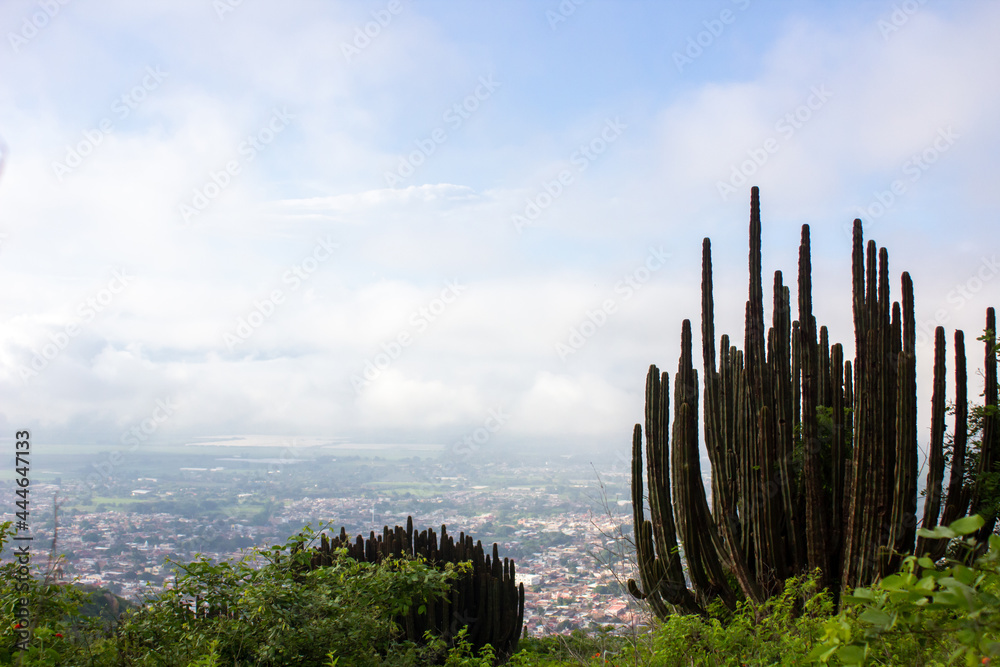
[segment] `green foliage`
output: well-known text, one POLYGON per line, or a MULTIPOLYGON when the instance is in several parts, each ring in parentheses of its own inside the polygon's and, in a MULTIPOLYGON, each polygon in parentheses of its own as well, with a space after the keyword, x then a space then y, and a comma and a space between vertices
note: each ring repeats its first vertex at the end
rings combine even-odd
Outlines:
MULTIPOLYGON (((0 665, 62 666, 83 665, 210 667, 230 664, 253 665, 415 666, 436 663, 457 667, 483 667, 494 664, 493 649, 488 646, 475 656, 463 631, 450 651, 442 640, 432 638, 429 647, 399 641, 395 618, 410 608, 444 596, 450 589, 450 582, 466 565, 433 567, 421 559, 405 560, 390 559, 378 564, 359 563, 338 551, 330 567, 311 569, 309 545, 318 535, 308 527, 281 546, 255 549, 236 562, 214 563, 202 558, 186 564, 177 563, 175 584, 126 615, 115 631, 103 619, 81 616, 81 607, 91 601, 92 592, 76 586, 54 584, 48 575, 29 578, 27 591, 16 590, 16 561, 0 565, 0 591, 2 595, 0 665), (26 652, 15 648, 16 602, 23 596, 30 601, 32 640, 26 652)), ((0 549, 10 534, 10 522, 0 525, 0 549)))
POLYGON ((106 626, 111 627, 115 625, 122 614, 136 606, 133 602, 119 596, 106 589, 91 585, 76 586, 87 594, 86 601, 82 603, 79 609, 80 616, 94 617, 104 622, 106 626))
POLYGON ((491 646, 487 645, 476 654, 472 645, 467 636, 467 629, 463 628, 455 635, 453 648, 448 650, 446 642, 427 633, 425 646, 418 650, 418 656, 421 661, 413 664, 427 664, 432 661, 439 662, 438 658, 445 656, 443 664, 447 667, 492 667, 495 659, 495 654, 491 646))
MULTIPOLYGON (((76 586, 56 582, 55 573, 56 562, 48 561, 45 570, 27 579, 17 579, 18 562, 12 558, 11 562, 0 563, 0 666, 13 664, 40 666, 56 666, 82 664, 109 664, 114 654, 113 641, 109 636, 106 624, 102 619, 84 616, 80 608, 90 602, 91 592, 76 586), (21 651, 16 647, 19 624, 18 610, 22 599, 28 600, 29 626, 33 640, 26 651, 21 651)), ((0 553, 12 534, 10 521, 0 524, 0 553)))
POLYGON ((631 650, 627 638, 610 632, 610 626, 590 633, 577 629, 568 634, 522 638, 519 644, 521 651, 512 658, 510 665, 525 665, 551 667, 567 665, 593 664, 598 665, 623 664, 633 664, 629 657, 631 650))
POLYGON ((218 642, 214 640, 209 644, 209 654, 205 655, 189 664, 188 667, 218 667, 219 663, 219 655, 217 651, 218 642))
MULTIPOLYGON (((963 486, 967 495, 971 496, 978 481, 980 485, 980 505, 969 509, 985 516, 1000 516, 1000 462, 995 462, 993 471, 979 471, 985 421, 987 415, 997 413, 994 405, 969 405, 967 419, 967 445, 963 479, 963 486)), ((950 432, 945 435, 944 453, 948 464, 952 461, 954 445, 954 434, 950 432)), ((954 414, 954 406, 950 405, 946 411, 950 414, 954 414)))
MULTIPOLYGON (((329 667, 417 667, 434 664, 450 667, 492 667, 497 659, 491 646, 476 652, 464 630, 457 633, 451 650, 442 638, 428 635, 422 645, 401 641, 394 617, 409 608, 445 594, 456 569, 440 571, 419 560, 390 560, 377 565, 356 562, 339 552, 330 567, 309 569, 310 544, 317 534, 308 527, 284 545, 257 549, 235 562, 214 563, 201 559, 177 566, 175 585, 127 614, 114 633, 99 619, 81 617, 80 609, 93 594, 78 587, 54 584, 44 573, 31 580, 33 643, 22 655, 13 651, 15 563, 0 563, 4 643, 0 649, 0 665, 53 665, 218 667, 222 665, 325 665, 329 667)), ((507 663, 516 667, 734 665, 981 665, 1000 658, 1000 536, 990 536, 989 551, 968 565, 962 556, 935 564, 927 558, 907 557, 898 572, 842 598, 843 608, 836 614, 830 594, 819 587, 819 573, 787 579, 784 590, 758 605, 743 600, 732 611, 719 601, 709 606, 707 616, 673 615, 628 638, 606 631, 522 639, 521 650, 507 663)), ((967 554, 975 552, 971 536, 985 523, 982 517, 972 516, 920 533, 923 537, 952 539, 967 554)), ((10 524, 0 524, 0 547, 9 538, 10 524)))
POLYGON ((146 666, 186 665, 209 652, 217 652, 223 664, 243 663, 257 665, 317 665, 335 658, 349 665, 378 665, 395 647, 397 628, 393 618, 411 607, 444 596, 456 568, 436 569, 421 560, 389 560, 377 565, 358 562, 339 552, 329 567, 309 569, 311 553, 306 547, 318 536, 309 527, 282 546, 254 549, 237 562, 213 563, 204 559, 178 565, 176 584, 130 616, 122 629, 120 647, 127 665, 146 666))
POLYGON ((819 589, 820 574, 816 572, 811 575, 786 579, 783 591, 759 605, 746 601, 739 603, 734 613, 719 604, 713 605, 707 618, 690 615, 669 616, 654 632, 652 653, 643 664, 670 666, 705 665, 751 665, 802 664, 814 645, 819 631, 827 617, 833 612, 833 603, 828 593, 819 589))
MULTIPOLYGON (((1000 653, 1000 599, 996 596, 1000 585, 1000 537, 991 535, 987 553, 968 566, 957 560, 950 560, 942 568, 926 557, 908 556, 898 572, 869 587, 855 589, 854 595, 843 595, 844 610, 824 623, 822 640, 808 657, 818 662, 847 665, 986 664, 1000 653)), ((982 517, 974 515, 954 521, 950 526, 920 531, 921 536, 932 538, 958 538, 972 534, 985 523, 982 517)), ((975 547, 974 541, 970 538, 964 541, 969 551, 975 547)))
MULTIPOLYGON (((787 580, 784 591, 759 606, 742 601, 732 613, 720 602, 710 606, 708 616, 673 615, 656 624, 645 637, 624 646, 610 661, 600 654, 562 651, 567 642, 559 638, 525 639, 522 644, 533 665, 646 665, 660 667, 743 665, 970 665, 994 664, 1000 656, 1000 536, 991 536, 989 551, 969 566, 959 559, 938 563, 913 556, 904 559, 899 572, 843 597, 843 609, 836 614, 829 592, 819 589, 819 574, 787 580), (543 659, 541 647, 551 648, 543 659)), ((923 537, 954 539, 968 553, 974 552, 975 542, 969 537, 985 523, 980 516, 969 516, 933 530, 920 530, 923 537)), ((595 638, 580 636, 574 640, 581 646, 595 638)))
MULTIPOLYGON (((832 494, 834 490, 831 481, 831 474, 833 466, 832 454, 835 438, 834 411, 833 407, 818 405, 816 409, 816 423, 817 427, 816 442, 817 464, 821 472, 822 486, 825 491, 832 494)), ((796 483, 804 484, 804 453, 805 449, 802 432, 802 422, 794 424, 792 431, 793 437, 792 471, 794 471, 796 483)), ((849 460, 853 451, 853 429, 847 427, 854 408, 844 406, 842 419, 841 446, 842 456, 849 460)))

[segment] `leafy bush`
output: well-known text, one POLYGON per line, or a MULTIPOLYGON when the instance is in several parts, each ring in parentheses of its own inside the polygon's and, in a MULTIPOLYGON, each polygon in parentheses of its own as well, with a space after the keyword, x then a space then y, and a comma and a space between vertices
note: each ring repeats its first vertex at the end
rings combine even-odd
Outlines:
MULTIPOLYGON (((898 572, 869 587, 856 589, 853 595, 843 595, 845 609, 825 623, 822 641, 809 657, 824 663, 836 658, 834 664, 857 665, 987 664, 1000 655, 1000 601, 997 595, 1000 584, 1000 536, 990 535, 988 552, 968 566, 959 560, 948 560, 941 568, 927 557, 908 556, 898 572)), ((950 526, 918 531, 923 537, 953 539, 972 534, 986 522, 980 515, 975 515, 954 521, 950 526)), ((970 554, 975 546, 974 539, 968 537, 962 545, 970 554)))
POLYGON ((833 611, 833 603, 828 593, 819 588, 819 573, 791 578, 786 581, 784 590, 759 606, 747 601, 739 603, 735 612, 729 613, 722 603, 710 607, 708 619, 692 615, 669 616, 653 633, 653 648, 647 664, 670 666, 693 665, 753 665, 802 664, 814 645, 822 624, 833 611))
MULTIPOLYGON (((476 654, 461 632, 450 650, 442 639, 428 636, 423 646, 401 641, 394 618, 410 607, 444 595, 456 569, 440 571, 419 560, 391 560, 375 565, 360 563, 340 553, 329 568, 309 569, 309 545, 316 535, 309 527, 280 546, 255 549, 236 562, 213 563, 203 559, 177 565, 174 585, 124 616, 115 629, 99 618, 85 618, 79 613, 91 594, 80 587, 54 584, 51 569, 28 581, 34 642, 20 655, 14 649, 17 600, 16 563, 0 563, 2 639, 0 665, 217 667, 221 665, 297 665, 417 667, 434 663, 452 667, 491 667, 496 660, 490 647, 476 654)), ((983 525, 983 518, 973 515, 921 535, 952 540, 960 557, 938 563, 913 556, 905 558, 899 572, 842 598, 843 608, 836 614, 829 593, 820 589, 817 574, 789 579, 783 592, 759 606, 743 601, 733 613, 720 604, 710 608, 708 617, 673 615, 632 637, 578 631, 566 636, 527 638, 509 664, 516 667, 724 665, 982 665, 1000 656, 1000 536, 990 536, 989 550, 969 565, 960 555, 974 553, 975 543, 968 537, 983 525)), ((0 525, 0 548, 9 536, 10 523, 0 525)))
MULTIPOLYGON (((113 641, 106 622, 100 618, 89 617, 81 613, 81 607, 91 602, 92 591, 57 582, 56 571, 57 561, 49 560, 41 576, 19 579, 16 573, 20 564, 14 558, 9 562, 0 564, 0 665, 11 665, 16 659, 20 665, 56 666, 79 664, 109 664, 114 654, 113 641), (33 639, 26 651, 17 649, 18 631, 22 629, 18 612, 22 598, 28 601, 28 618, 33 639)), ((0 553, 10 539, 12 522, 0 523, 0 553)))
MULTIPOLYGON (((394 618, 410 608, 447 595, 451 578, 465 566, 446 566, 442 571, 421 560, 388 560, 376 565, 356 562, 340 552, 329 567, 309 569, 311 554, 308 547, 317 534, 308 527, 282 546, 253 549, 236 562, 214 563, 202 558, 186 564, 177 563, 174 585, 125 615, 113 632, 99 618, 87 619, 79 613, 92 594, 78 586, 53 583, 51 572, 27 580, 28 591, 17 591, 16 562, 0 564, 0 591, 2 595, 0 665, 210 667, 216 665, 336 665, 342 667, 377 665, 413 666, 440 663, 454 667, 486 667, 494 664, 491 648, 474 655, 463 633, 450 652, 442 641, 430 638, 427 647, 398 641, 399 631, 394 618), (17 605, 22 596, 30 601, 32 642, 23 654, 15 647, 17 605)), ((10 534, 10 522, 0 525, 0 549, 10 534)))
POLYGON ((308 567, 312 553, 306 548, 317 535, 309 527, 282 546, 254 549, 237 562, 214 563, 203 559, 179 566, 176 583, 128 618, 120 635, 120 648, 126 665, 183 667, 207 654, 217 654, 224 664, 281 665, 319 665, 337 659, 339 665, 379 665, 396 647, 397 627, 393 618, 409 608, 446 595, 455 568, 439 570, 420 560, 388 560, 376 565, 358 562, 340 552, 330 566, 314 569, 308 567))
POLYGON ((511 665, 530 665, 534 667, 553 667, 567 665, 594 664, 599 665, 628 664, 622 661, 635 652, 630 645, 628 637, 612 634, 607 627, 588 634, 579 628, 567 634, 522 638, 519 643, 520 653, 514 656, 511 665))

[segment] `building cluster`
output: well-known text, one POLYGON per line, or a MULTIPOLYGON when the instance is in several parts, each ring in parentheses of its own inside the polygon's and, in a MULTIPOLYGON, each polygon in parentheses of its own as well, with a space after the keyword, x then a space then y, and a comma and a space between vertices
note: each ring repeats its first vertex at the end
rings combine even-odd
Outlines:
MULTIPOLYGON (((199 556, 215 560, 240 558, 248 547, 282 543, 290 536, 278 533, 289 526, 320 525, 337 534, 343 525, 351 536, 403 524, 412 515, 416 529, 447 527, 457 538, 459 531, 480 539, 488 550, 496 541, 502 557, 511 556, 526 591, 525 627, 530 635, 554 634, 579 628, 635 626, 641 616, 637 603, 625 592, 624 581, 629 575, 626 532, 630 509, 619 502, 613 509, 622 510, 616 518, 566 508, 566 499, 553 488, 472 486, 457 483, 439 496, 419 498, 379 497, 307 497, 275 503, 275 509, 263 525, 249 525, 239 518, 222 516, 210 521, 167 513, 138 513, 105 506, 99 511, 79 507, 58 517, 57 552, 67 555, 59 565, 64 578, 105 587, 127 598, 140 599, 168 585, 173 575, 169 560, 184 562, 199 556)), ((48 552, 53 530, 51 501, 32 507, 40 522, 35 526, 36 550, 48 552)), ((138 497, 173 495, 147 479, 137 483, 138 497)), ((54 485, 38 485, 39 498, 57 492, 54 485)))
POLYGON ((624 536, 615 534, 617 524, 610 520, 597 521, 591 514, 571 513, 545 519, 520 519, 513 539, 528 540, 556 532, 570 536, 572 540, 565 545, 548 547, 517 563, 517 570, 526 588, 525 628, 531 635, 551 635, 569 630, 611 626, 615 628, 636 626, 642 619, 638 601, 632 600, 624 588, 625 580, 632 575, 628 557, 623 558, 624 536))

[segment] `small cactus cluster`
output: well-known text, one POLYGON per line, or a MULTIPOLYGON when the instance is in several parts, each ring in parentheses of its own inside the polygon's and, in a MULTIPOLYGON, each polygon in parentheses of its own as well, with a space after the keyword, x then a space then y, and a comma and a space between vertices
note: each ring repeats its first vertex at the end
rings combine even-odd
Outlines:
MULTIPOLYGON (((861 220, 854 220, 852 269, 855 359, 846 361, 841 344, 830 344, 826 326, 818 329, 813 314, 809 226, 802 226, 798 268, 797 319, 792 321, 790 294, 779 270, 774 273, 772 325, 765 331, 761 269, 761 232, 759 190, 751 189, 749 284, 743 351, 730 344, 727 334, 715 341, 711 241, 703 240, 702 323, 704 442, 711 467, 711 504, 702 477, 699 440, 699 377, 693 366, 691 322, 683 321, 680 358, 674 384, 672 425, 669 376, 652 365, 647 376, 645 418, 646 496, 643 477, 643 426, 633 429, 632 503, 640 583, 630 579, 627 588, 663 618, 673 610, 702 615, 713 598, 733 607, 740 596, 759 603, 782 589, 784 579, 817 567, 833 594, 869 583, 895 569, 902 553, 943 555, 945 540, 915 540, 917 524, 917 426, 914 298, 910 275, 901 274, 902 302, 890 302, 888 252, 870 240, 865 247, 861 220)), ((987 488, 965 489, 967 394, 963 332, 955 331, 955 425, 949 487, 943 505, 946 357, 944 328, 936 329, 931 439, 922 526, 930 528, 981 508, 987 488)), ((986 317, 985 414, 979 472, 991 472, 1000 461, 995 312, 990 307, 986 317)), ((978 537, 991 533, 996 520, 989 518, 978 537)))
POLYGON ((426 604, 423 614, 412 608, 397 620, 407 639, 422 644, 426 630, 442 638, 450 645, 460 629, 467 626, 467 639, 476 651, 488 644, 492 646, 498 659, 504 661, 516 652, 523 624, 524 606, 524 585, 515 583, 515 568, 513 560, 499 557, 497 544, 493 544, 492 557, 487 555, 481 543, 462 533, 455 539, 443 524, 439 535, 432 529, 416 532, 413 527, 412 517, 408 517, 406 527, 384 528, 380 535, 372 531, 367 539, 359 535, 352 540, 343 527, 339 535, 329 538, 324 533, 312 559, 312 567, 320 567, 331 564, 335 549, 345 548, 349 557, 362 562, 377 563, 387 558, 406 558, 423 557, 431 565, 471 562, 472 570, 455 578, 448 599, 426 604))

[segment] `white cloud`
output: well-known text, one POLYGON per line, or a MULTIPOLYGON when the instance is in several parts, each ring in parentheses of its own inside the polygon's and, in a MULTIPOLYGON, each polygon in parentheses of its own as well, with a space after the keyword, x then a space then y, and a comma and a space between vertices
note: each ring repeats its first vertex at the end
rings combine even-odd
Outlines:
POLYGON ((533 382, 512 410, 511 430, 528 437, 546 436, 556 438, 585 438, 588 442, 601 437, 612 441, 627 438, 632 416, 642 413, 636 410, 633 396, 619 388, 610 385, 606 380, 586 373, 571 375, 542 372, 536 375, 533 382))
MULTIPOLYGON (((0 417, 112 441, 168 394, 184 403, 157 437, 172 438, 238 433, 443 442, 481 424, 489 408, 511 408, 510 436, 568 447, 582 438, 626 438, 641 409, 642 377, 651 361, 673 373, 682 318, 697 322, 700 240, 714 237, 718 329, 741 341, 749 184, 763 186, 766 290, 774 267, 794 284, 796 240, 803 221, 813 225, 817 313, 846 344, 852 336, 848 297, 849 244, 842 227, 901 175, 902 163, 931 144, 941 127, 953 127, 960 138, 881 216, 865 220, 867 233, 890 247, 894 276, 907 267, 918 285, 918 318, 932 318, 938 303, 973 339, 993 291, 984 287, 957 309, 947 296, 996 241, 996 173, 1000 10, 986 3, 948 10, 927 6, 885 41, 872 17, 828 23, 806 11, 772 16, 773 43, 756 45, 752 74, 737 78, 710 69, 707 55, 677 81, 670 59, 635 72, 597 72, 561 107, 540 113, 537 66, 558 86, 587 60, 580 42, 557 63, 543 45, 509 44, 484 31, 481 45, 412 4, 350 64, 339 47, 370 16, 346 7, 304 16, 245 3, 222 21, 205 6, 121 2, 98 23, 87 6, 73 3, 20 53, 0 50, 0 133, 11 148, 0 188, 0 312, 0 384, 10 399, 0 417), (554 346, 610 295, 621 276, 635 268, 652 244, 673 252, 669 266, 628 302, 572 357, 560 360, 554 346), (398 188, 386 188, 384 174, 440 123, 444 110, 490 71, 504 85, 398 188), (571 162, 572 153, 619 113, 629 127, 519 235, 510 220, 571 162), (28 384, 17 371, 80 316, 79 305, 104 290, 115 269, 135 276, 28 384), (359 397, 349 379, 403 332, 413 341, 359 397), (61 183, 52 168, 107 116, 115 127, 61 183), (146 66, 161 66, 169 76, 124 119, 110 105, 142 80, 146 66), (724 202, 716 186, 774 137, 779 148, 724 202), (234 159, 241 169, 186 226, 179 211, 234 159), (251 161, 240 144, 265 127, 276 107, 295 116, 251 161), (297 284, 285 278, 328 236, 339 249, 297 284), (260 310, 277 289, 283 300, 231 350, 224 338, 260 310), (775 125, 821 89, 831 93, 791 134, 775 125), (420 313, 455 279, 468 288, 423 328, 420 313), (148 36, 139 47, 126 35, 148 36)), ((1 24, 17 26, 33 3, 0 8, 1 24)))

